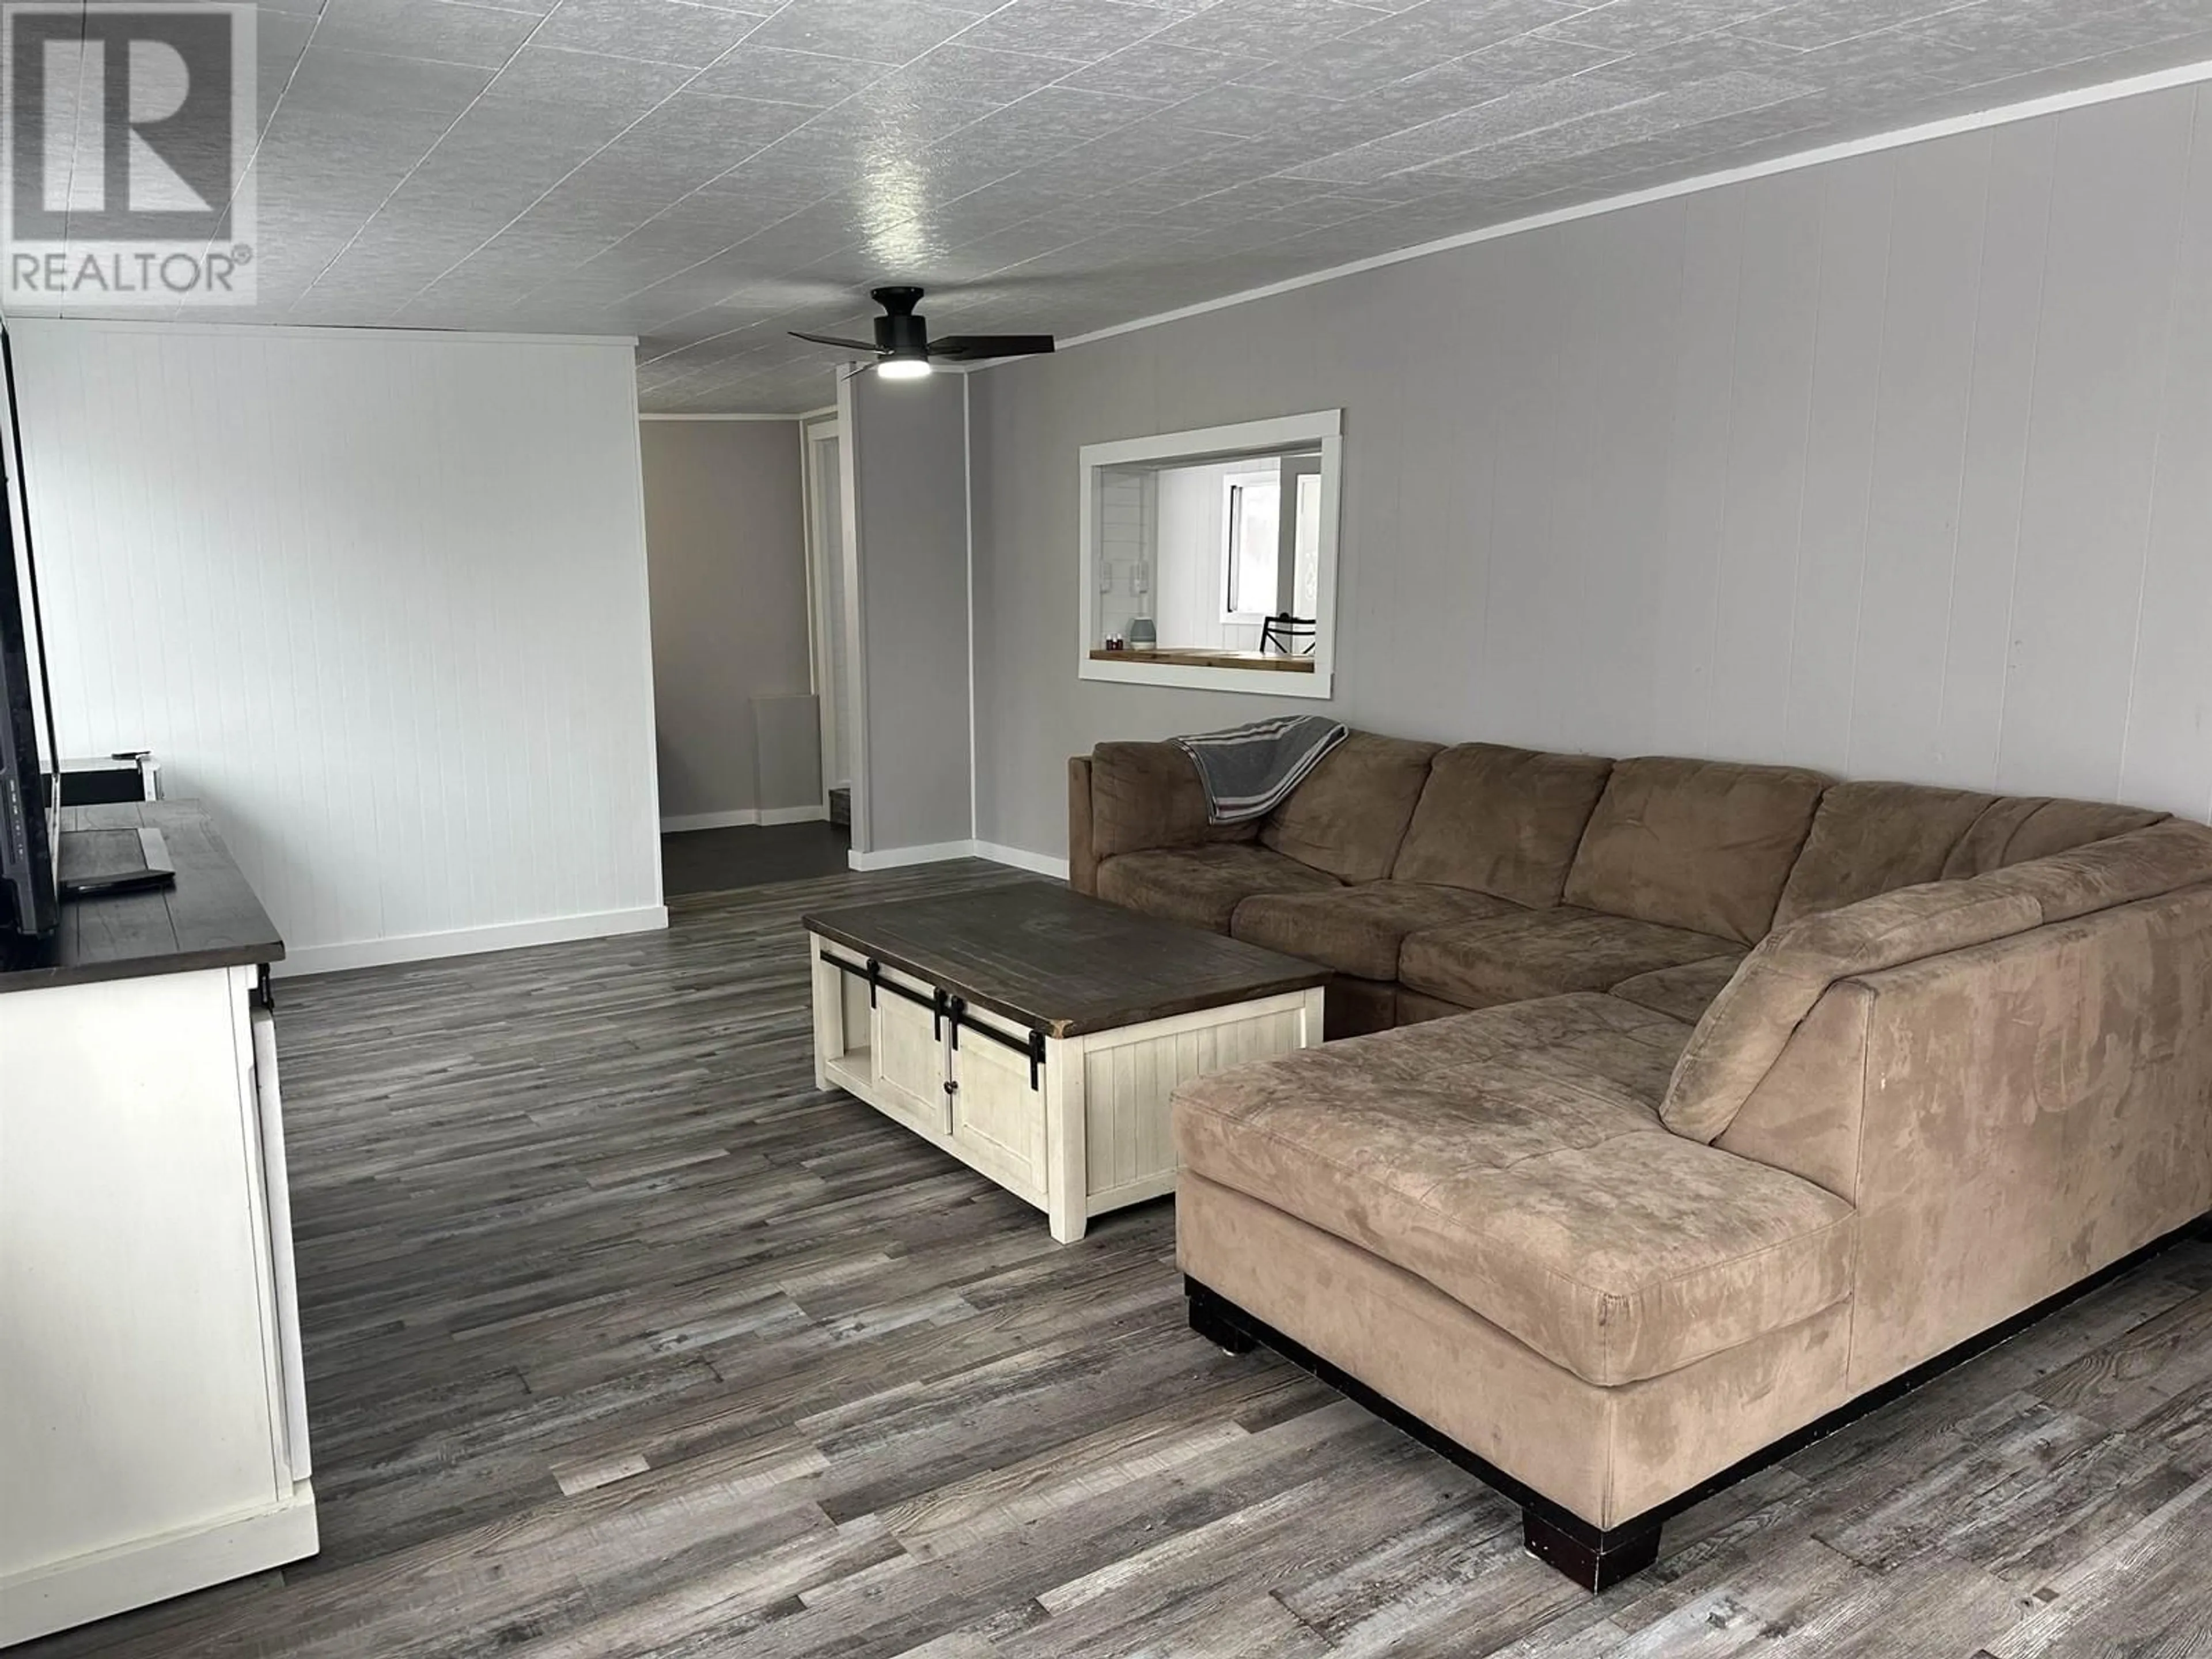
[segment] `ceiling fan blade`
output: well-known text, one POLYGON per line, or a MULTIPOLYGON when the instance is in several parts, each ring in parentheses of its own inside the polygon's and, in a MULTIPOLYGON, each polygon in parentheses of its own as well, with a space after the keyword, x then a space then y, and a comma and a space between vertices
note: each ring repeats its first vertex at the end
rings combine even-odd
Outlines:
POLYGON ((879 354, 879 349, 875 343, 790 330, 792 337, 814 343, 848 349, 872 356, 879 354))
POLYGON ((932 357, 959 361, 976 361, 1010 356, 1052 353, 1055 347, 1051 335, 953 335, 930 341, 927 350, 932 357))

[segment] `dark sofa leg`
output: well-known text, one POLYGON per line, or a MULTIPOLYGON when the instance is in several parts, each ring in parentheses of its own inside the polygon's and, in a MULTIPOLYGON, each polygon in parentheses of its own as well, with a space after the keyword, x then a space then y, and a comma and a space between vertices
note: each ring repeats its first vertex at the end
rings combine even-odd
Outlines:
POLYGON ((1189 1328, 1230 1353, 1240 1355, 1251 1352, 1256 1346, 1255 1339, 1231 1321, 1226 1310, 1229 1304, 1204 1285, 1186 1278, 1189 1328))
POLYGON ((1595 1528, 1563 1511, 1550 1516, 1528 1506, 1523 1510, 1524 1545, 1528 1552, 1591 1592, 1601 1591, 1651 1565, 1656 1560, 1662 1525, 1657 1519, 1640 1520, 1611 1530, 1595 1528))

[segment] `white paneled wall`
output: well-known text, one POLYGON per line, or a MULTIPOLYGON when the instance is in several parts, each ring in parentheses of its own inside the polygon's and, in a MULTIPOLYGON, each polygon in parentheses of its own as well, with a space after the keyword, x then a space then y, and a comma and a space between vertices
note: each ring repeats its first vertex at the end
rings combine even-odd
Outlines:
POLYGON ((1124 471, 1103 474, 1100 487, 1099 558, 1103 573, 1097 605, 1099 636, 1127 636, 1130 620, 1140 615, 1155 615, 1150 594, 1138 590, 1154 586, 1152 549, 1158 475, 1149 472, 1124 471))
POLYGON ((11 325, 59 738, 71 754, 147 746, 162 757, 171 793, 203 798, 294 951, 293 968, 325 968, 661 924, 651 678, 632 352, 622 343, 20 320, 11 325))
POLYGON ((1509 236, 972 375, 980 836, 1040 851, 1064 846, 1064 757, 1107 737, 1164 736, 1281 710, 1264 699, 1077 682, 1062 642, 1075 606, 1074 453, 1083 442, 1342 405, 1346 429, 1337 712, 1377 731, 1615 753, 1668 752, 1807 763, 1839 774, 2125 800, 2212 817, 2212 88, 2161 91, 1776 175, 1509 236))

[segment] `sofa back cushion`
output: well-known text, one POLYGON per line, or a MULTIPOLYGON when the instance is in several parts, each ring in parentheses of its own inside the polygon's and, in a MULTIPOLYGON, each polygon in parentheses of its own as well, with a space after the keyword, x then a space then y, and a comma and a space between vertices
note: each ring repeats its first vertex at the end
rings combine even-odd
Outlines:
POLYGON ((1578 849, 1564 890, 1565 903, 1750 944, 1765 936, 1828 779, 1805 769, 1644 757, 1616 763, 1578 849))
POLYGON ((1474 890, 1534 908, 1556 906, 1586 826, 1611 770, 1611 760, 1598 757, 1547 753, 1480 743, 1450 747, 1437 755, 1391 874, 1396 880, 1474 890))
POLYGON ((1260 831, 1258 821, 1217 826, 1209 822, 1206 796, 1194 763, 1182 749, 1170 742, 1103 742, 1095 748, 1091 763, 1091 857, 1097 861, 1136 851, 1253 840, 1260 831))
POLYGON ((2115 836, 2162 821, 2168 815, 2144 809, 2101 803, 2034 797, 2007 797, 1995 799, 1952 850, 1942 872, 1946 878, 1967 878, 2115 836))
POLYGON ((1329 751, 1304 781, 1263 822, 1259 838, 1266 847, 1347 882, 1373 882, 1389 875, 1440 745, 1355 732, 1329 751))
POLYGON ((2073 849, 2016 865, 1978 879, 1977 884, 2029 896, 2037 901, 2045 922, 2058 922, 2160 896, 2189 886, 2212 882, 2212 829, 2185 819, 2170 819, 2073 849))
POLYGON ((1845 979, 2010 936, 2042 925, 2043 913, 2034 896, 1988 880, 1929 883, 1804 917, 1768 935, 1751 953, 1699 1021, 1675 1069, 1660 1115, 1674 1133, 1708 1143, 1720 1136, 1782 1054, 1791 1036, 1831 985, 1845 979))
POLYGON ((1804 915, 1841 907, 1894 890, 1940 879, 1950 854, 1996 798, 1984 793, 1888 782, 1866 781, 1839 783, 1825 792, 1808 839, 1784 890, 1773 923, 1778 928, 1804 915))

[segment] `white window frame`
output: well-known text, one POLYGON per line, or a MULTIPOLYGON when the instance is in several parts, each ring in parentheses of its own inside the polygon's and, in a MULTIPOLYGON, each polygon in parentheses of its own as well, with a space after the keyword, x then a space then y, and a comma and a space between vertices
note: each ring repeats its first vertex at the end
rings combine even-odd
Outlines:
POLYGON ((1230 590, 1235 581, 1235 511, 1237 491, 1263 481, 1277 487, 1279 514, 1281 471, 1272 473, 1256 471, 1229 474, 1222 479, 1221 593, 1221 620, 1225 623, 1253 627, 1261 626, 1273 612, 1235 610, 1230 604, 1230 590))
POLYGON ((1342 410, 1339 409, 1081 447, 1079 455, 1079 558, 1078 678, 1084 680, 1219 690, 1317 700, 1333 697, 1338 550, 1341 505, 1342 410), (1098 472, 1109 467, 1255 459, 1293 450, 1319 450, 1322 497, 1317 563, 1316 638, 1311 672, 1208 666, 1091 657, 1098 594, 1097 556, 1100 528, 1098 472))

